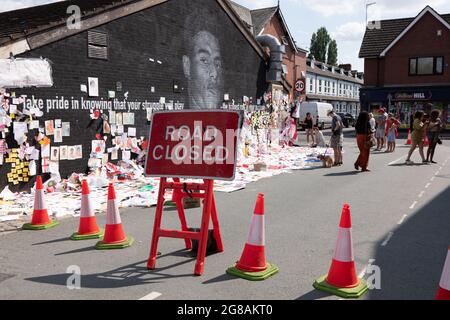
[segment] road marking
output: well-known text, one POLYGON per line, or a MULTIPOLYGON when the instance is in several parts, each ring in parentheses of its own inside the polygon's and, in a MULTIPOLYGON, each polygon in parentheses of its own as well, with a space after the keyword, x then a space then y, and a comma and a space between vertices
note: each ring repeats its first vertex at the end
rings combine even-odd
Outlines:
POLYGON ((162 295, 161 293, 157 292, 151 292, 151 293, 139 299, 140 300, 153 300, 157 298, 162 295))
POLYGON ((381 246, 385 247, 383 246, 386 246, 394 234, 394 232, 390 232, 387 237, 381 245, 381 246))
POLYGON ((428 183, 425 187, 426 189, 430 187, 431 185, 431 183, 428 183))
POLYGON ((405 155, 400 158, 388 164, 388 166, 390 166, 397 163, 398 162, 407 157, 407 155, 405 155))
POLYGON ((419 195, 419 196, 417 197, 422 198, 425 192, 426 191, 422 191, 419 195))
POLYGON ((440 171, 444 168, 442 166, 441 166, 438 171, 440 171))
POLYGON ((441 171, 437 171, 435 174, 435 176, 438 176, 440 172, 441 171))
POLYGON ((433 182, 435 180, 435 176, 434 176, 429 180, 433 182))
POLYGON ((375 261, 375 259, 370 259, 367 266, 365 266, 359 274, 358 277, 360 279, 362 279, 365 275, 367 271, 367 268, 372 265, 375 261))
POLYGON ((417 201, 413 201, 415 202, 408 208, 412 210, 412 208, 413 210, 415 206, 416 206, 418 202, 417 201))
POLYGON ((408 215, 405 214, 398 223, 398 225, 401 225, 408 216, 408 215))

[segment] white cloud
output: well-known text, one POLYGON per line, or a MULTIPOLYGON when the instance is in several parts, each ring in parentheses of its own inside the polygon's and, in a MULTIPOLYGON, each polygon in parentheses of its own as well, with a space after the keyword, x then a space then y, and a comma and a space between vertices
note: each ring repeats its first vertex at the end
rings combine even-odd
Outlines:
POLYGON ((263 8, 268 7, 272 7, 277 5, 278 1, 276 0, 232 0, 235 2, 241 5, 251 9, 263 8))
POLYGON ((331 36, 339 42, 340 41, 357 42, 361 42, 363 38, 365 30, 365 24, 361 22, 349 22, 340 26, 333 32, 331 32, 331 36))
POLYGON ((3 12, 15 10, 39 5, 61 1, 63 0, 2 0, 2 3, 0 7, 0 12, 3 12))
POLYGON ((329 17, 337 15, 350 15, 354 13, 357 9, 362 7, 365 4, 360 0, 289 0, 289 1, 298 3, 307 7, 310 9, 319 13, 326 17, 329 17))
POLYGON ((441 10, 449 10, 449 1, 447 0, 398 0, 393 1, 391 0, 378 0, 376 5, 372 6, 369 10, 369 20, 414 17, 424 8, 428 5, 432 7, 436 10, 440 13, 449 13, 447 12, 439 12, 441 10))

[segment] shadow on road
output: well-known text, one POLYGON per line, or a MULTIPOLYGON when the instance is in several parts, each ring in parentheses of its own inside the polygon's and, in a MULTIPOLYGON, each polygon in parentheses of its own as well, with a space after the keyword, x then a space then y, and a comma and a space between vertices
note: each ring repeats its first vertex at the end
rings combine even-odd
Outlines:
POLYGON ((361 172, 355 170, 351 171, 345 172, 332 173, 324 175, 324 176, 329 177, 333 177, 348 176, 359 175, 357 174, 361 173, 361 172))
POLYGON ((208 284, 222 282, 233 280, 238 280, 239 278, 229 275, 225 273, 215 278, 210 279, 201 283, 206 284, 208 284))
POLYGON ((69 237, 65 237, 63 238, 57 239, 43 242, 37 243, 32 244, 32 246, 48 244, 57 243, 61 242, 70 241, 70 238, 69 237))
MULTIPOLYGON (((391 239, 385 247, 378 246, 375 256, 375 264, 381 268, 381 290, 372 290, 369 294, 370 299, 392 299, 413 300, 434 299, 438 286, 450 242, 450 213, 448 204, 450 197, 450 187, 433 199, 396 229, 391 239)), ((406 212, 395 212, 399 217, 406 212)))
MULTIPOLYGON (((161 272, 191 262, 196 259, 189 259, 189 260, 174 264, 161 268, 157 266, 155 270, 148 270, 146 266, 147 260, 142 261, 121 267, 107 272, 91 274, 83 274, 81 278, 81 286, 84 288, 92 288, 96 289, 109 288, 120 288, 141 285, 156 283, 159 283, 167 279, 189 277, 196 277, 193 273, 177 275, 161 272)), ((51 284, 55 285, 66 286, 67 280, 73 274, 65 273, 38 277, 28 278, 24 280, 40 283, 51 284)))
POLYGON ((317 300, 332 296, 329 294, 315 289, 311 291, 296 299, 294 300, 317 300))

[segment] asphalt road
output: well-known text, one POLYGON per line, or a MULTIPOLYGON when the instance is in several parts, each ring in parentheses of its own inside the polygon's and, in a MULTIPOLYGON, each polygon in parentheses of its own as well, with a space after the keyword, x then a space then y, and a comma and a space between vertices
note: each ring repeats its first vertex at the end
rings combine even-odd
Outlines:
MULTIPOLYGON (((450 211, 448 201, 450 197, 450 141, 439 147, 436 157, 438 165, 403 166, 407 149, 401 140, 395 154, 374 153, 370 160, 371 173, 357 173, 352 169, 357 152, 353 138, 347 138, 345 147, 344 167, 301 171, 261 180, 250 185, 244 190, 229 194, 217 193, 216 198, 225 252, 207 257, 203 277, 193 276, 195 258, 185 251, 183 240, 161 238, 158 250, 163 254, 157 258, 157 269, 151 272, 146 269, 155 208, 121 210, 125 232, 137 240, 131 248, 113 251, 95 251, 96 240, 73 242, 67 239, 77 229, 78 219, 67 219, 54 229, 39 232, 23 231, 0 236, 0 299, 136 299, 147 298, 184 300, 209 299, 249 300, 338 299, 311 288, 315 279, 327 273, 336 241, 337 229, 343 204, 351 204, 355 258, 358 274, 370 264, 378 266, 381 272, 381 289, 371 290, 363 299, 434 299, 450 240, 450 211), (251 282, 226 275, 225 270, 240 258, 246 239, 257 195, 261 192, 265 194, 266 223, 266 259, 280 268, 279 273, 264 282, 251 282), (66 287, 68 266, 78 266, 81 271, 81 290, 71 290, 66 287)), ((175 211, 164 211, 163 226, 178 229, 179 225, 175 211)), ((200 210, 194 209, 187 212, 188 223, 193 227, 199 226, 200 210)), ((104 214, 97 217, 100 226, 104 224, 104 214)), ((412 160, 420 160, 417 152, 412 160)))

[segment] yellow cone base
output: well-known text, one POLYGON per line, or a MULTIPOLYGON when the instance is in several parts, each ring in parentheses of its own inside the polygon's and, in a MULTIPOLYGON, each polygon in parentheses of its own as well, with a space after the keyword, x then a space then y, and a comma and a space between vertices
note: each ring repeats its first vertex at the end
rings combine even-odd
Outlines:
POLYGON ((104 234, 104 230, 103 229, 99 229, 101 230, 97 233, 85 235, 80 235, 77 233, 71 234, 73 235, 69 238, 72 240, 77 241, 84 240, 97 239, 102 238, 104 234))
POLYGON ((59 223, 59 222, 54 220, 49 223, 50 224, 40 225, 32 225, 31 223, 27 223, 22 226, 22 229, 25 230, 30 230, 35 231, 40 230, 44 230, 52 228, 58 225, 59 223))
POLYGON ((95 248, 99 250, 104 250, 123 249, 129 247, 134 243, 134 238, 130 237, 127 237, 125 241, 118 243, 111 244, 107 244, 102 241, 100 241, 96 244, 95 248))
POLYGON ((280 270, 276 266, 269 263, 267 263, 267 269, 263 271, 259 272, 245 272, 238 269, 234 266, 227 269, 226 272, 231 275, 245 279, 251 281, 262 281, 276 274, 280 270))
POLYGON ((358 286, 354 288, 338 288, 331 285, 326 282, 327 274, 314 282, 313 287, 318 290, 319 290, 347 299, 357 299, 364 295, 369 289, 365 280, 361 278, 358 286))

